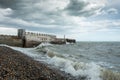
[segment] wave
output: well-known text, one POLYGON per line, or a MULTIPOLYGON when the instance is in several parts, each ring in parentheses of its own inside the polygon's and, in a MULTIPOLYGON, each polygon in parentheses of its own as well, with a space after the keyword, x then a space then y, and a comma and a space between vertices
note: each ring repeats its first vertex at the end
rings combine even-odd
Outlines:
POLYGON ((64 56, 56 52, 51 50, 48 48, 46 47, 52 47, 54 45, 50 44, 44 44, 44 43, 40 45, 35 48, 36 51, 39 52, 43 52, 46 56, 51 58, 55 56, 61 57, 65 57, 64 56))
POLYGON ((72 57, 70 59, 70 54, 65 54, 59 53, 54 51, 49 48, 50 47, 54 48, 54 45, 48 44, 43 44, 41 45, 40 45, 34 48, 25 48, 13 47, 5 45, 3 46, 11 47, 11 48, 22 52, 26 54, 31 57, 34 57, 32 58, 39 61, 43 61, 48 64, 53 65, 50 67, 55 67, 61 70, 61 71, 65 71, 65 72, 70 74, 78 78, 80 77, 84 77, 84 80, 120 80, 120 73, 109 70, 104 68, 98 64, 94 62, 90 62, 88 63, 82 62, 75 60, 71 59, 72 57))
POLYGON ((47 48, 48 45, 45 46, 45 44, 43 48, 43 46, 38 46, 36 49, 36 50, 42 52, 40 51, 44 52, 47 57, 49 57, 49 60, 46 62, 49 64, 51 64, 63 71, 65 71, 65 72, 77 77, 82 76, 83 76, 88 80, 101 80, 100 76, 99 78, 100 74, 100 69, 101 67, 94 63, 93 62, 91 63, 78 62, 71 59, 70 59, 64 55, 50 50, 51 49, 47 48))
POLYGON ((78 77, 79 76, 83 76, 87 78, 85 79, 94 80, 101 80, 99 76, 100 74, 100 66, 99 66, 94 63, 88 63, 78 62, 74 62, 63 58, 55 57, 57 56, 53 57, 54 58, 50 59, 48 63, 51 64, 55 65, 55 66, 59 67, 59 69, 66 72, 67 73, 69 73, 73 75, 74 76, 78 77))

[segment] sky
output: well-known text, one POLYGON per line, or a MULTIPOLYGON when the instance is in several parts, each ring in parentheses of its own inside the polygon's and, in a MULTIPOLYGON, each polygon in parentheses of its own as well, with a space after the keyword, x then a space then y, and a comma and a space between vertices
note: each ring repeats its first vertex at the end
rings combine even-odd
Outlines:
POLYGON ((26 31, 36 32, 43 33, 54 34, 58 36, 59 37, 64 37, 64 35, 69 38, 73 38, 77 40, 78 41, 120 41, 120 4, 119 6, 120 0, 0 0, 0 34, 15 35, 17 34, 17 29, 26 29, 26 31))

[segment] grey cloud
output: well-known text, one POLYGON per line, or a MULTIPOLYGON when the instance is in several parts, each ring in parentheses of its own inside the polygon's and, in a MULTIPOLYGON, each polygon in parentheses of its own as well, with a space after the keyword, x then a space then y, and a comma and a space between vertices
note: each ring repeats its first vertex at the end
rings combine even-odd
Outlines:
POLYGON ((21 0, 0 0, 0 7, 5 8, 17 9, 18 8, 17 5, 20 1, 21 0))
POLYGON ((109 14, 118 14, 118 10, 114 8, 110 8, 112 9, 108 9, 107 12, 109 14))
POLYGON ((46 25, 38 23, 34 23, 34 22, 27 21, 20 19, 14 19, 7 17, 6 17, 2 20, 0 20, 0 26, 4 25, 4 26, 8 27, 17 28, 24 28, 28 30, 34 31, 38 31, 50 33, 62 33, 66 30, 64 28, 60 26, 58 28, 58 25, 46 25))
MULTIPOLYGON (((70 0, 70 2, 66 8, 64 9, 70 12, 75 14, 76 12, 76 15, 78 11, 79 12, 85 8, 86 5, 87 7, 88 3, 83 2, 85 1, 74 0, 70 0)), ((78 15, 79 15, 79 14, 78 13, 78 15)))
POLYGON ((70 0, 70 2, 66 8, 64 9, 66 10, 68 14, 75 16, 83 16, 83 14, 86 15, 84 13, 86 12, 84 11, 85 12, 81 11, 89 4, 84 2, 85 1, 74 0, 70 0))
POLYGON ((47 3, 48 0, 38 0, 32 1, 34 0, 18 0, 20 1, 16 0, 11 0, 11 3, 10 0, 0 0, 1 1, 0 5, 1 5, 7 8, 8 7, 12 9, 13 9, 14 13, 9 17, 14 18, 18 18, 22 19, 26 21, 31 21, 29 22, 33 21, 40 24, 50 25, 54 24, 59 25, 67 25, 66 21, 65 21, 63 16, 62 18, 62 14, 66 11, 62 10, 59 10, 59 8, 55 8, 57 9, 54 11, 53 10, 51 11, 48 10, 48 11, 45 10, 50 8, 49 7, 51 6, 46 4, 45 7, 40 6, 44 4, 43 3, 47 3), (36 7, 36 4, 40 4, 38 5, 36 7), (10 5, 9 3, 10 1, 10 5))
POLYGON ((97 13, 95 12, 101 8, 99 7, 95 7, 91 9, 85 10, 86 6, 89 6, 90 4, 90 2, 86 2, 83 0, 70 0, 70 3, 68 5, 65 9, 69 15, 76 16, 81 16, 88 17, 93 15, 97 13))
POLYGON ((27 26, 23 26, 19 25, 20 26, 16 25, 17 26, 10 24, 0 24, 1 27, 1 25, 7 28, 11 28, 10 27, 18 29, 21 28, 31 31, 35 31, 48 33, 61 34, 65 32, 65 29, 59 28, 61 27, 51 28, 41 28, 37 27, 35 28, 32 26, 31 26, 28 28, 27 26))
MULTIPOLYGON (((107 17, 107 19, 120 19, 120 14, 119 16, 120 10, 120 4, 119 6, 120 0, 118 0, 112 1, 108 0, 108 4, 106 4, 106 6, 102 9, 105 13, 106 15, 105 16, 101 16, 101 18, 103 18, 107 17)), ((103 12, 103 14, 104 14, 104 13, 103 12)))
POLYGON ((1 21, 0 23, 2 24, 6 24, 6 26, 12 26, 16 28, 25 28, 29 30, 40 31, 48 32, 53 33, 63 33, 69 31, 63 28, 65 27, 68 28, 67 26, 74 26, 76 25, 72 25, 72 21, 68 20, 71 18, 70 17, 73 18, 70 16, 81 17, 82 16, 86 17, 96 14, 96 11, 100 9, 100 7, 94 7, 91 9, 89 9, 85 10, 86 6, 89 6, 90 4, 87 0, 86 2, 83 0, 68 0, 70 1, 66 7, 65 6, 63 10, 62 10, 58 8, 55 8, 55 10, 47 10, 53 5, 47 5, 47 1, 53 1, 51 0, 0 0, 0 7, 5 8, 9 8, 13 10, 13 15, 12 13, 10 17, 9 15, 9 21, 7 21, 8 19, 5 21, 1 21), (18 22, 14 20, 19 20, 17 19, 23 20, 23 23, 18 22), (65 17, 61 14, 64 14, 65 12, 65 14, 68 18, 65 17), (42 7, 43 3, 45 3, 44 7, 42 7), (53 25, 55 26, 51 28, 50 26, 54 26, 53 25), (36 24, 31 24, 33 22, 36 24), (24 21, 26 21, 25 23, 24 25, 24 21), (37 26, 35 25, 38 24, 37 26), (66 13, 67 11, 67 15, 66 13), (49 27, 46 27, 47 26, 49 27))
POLYGON ((37 6, 34 4, 38 4, 38 3, 42 5, 42 2, 48 1, 46 0, 35 0, 37 1, 29 0, 22 0, 20 1, 22 2, 18 3, 18 7, 21 7, 17 10, 15 10, 15 13, 11 16, 15 18, 17 18, 15 17, 20 18, 28 21, 32 21, 43 24, 51 24, 51 20, 57 18, 57 16, 60 16, 60 11, 48 11, 50 12, 44 11, 48 8, 49 10, 49 6, 47 4, 45 8, 44 8, 41 6, 37 6))
MULTIPOLYGON (((9 17, 14 18, 18 18, 28 21, 32 21, 43 24, 51 24, 50 20, 54 19, 55 15, 59 15, 58 14, 57 12, 46 12, 44 11, 45 9, 41 7, 37 6, 36 8, 35 4, 41 3, 41 5, 43 1, 44 2, 48 0, 34 0, 36 1, 30 0, 0 0, 0 7, 5 8, 3 9, 8 8, 10 8, 15 12, 9 17)), ((50 7, 46 5, 46 9, 50 7)))
POLYGON ((112 1, 108 0, 109 4, 108 3, 107 8, 115 8, 119 10, 120 10, 120 0, 116 0, 111 2, 112 1))

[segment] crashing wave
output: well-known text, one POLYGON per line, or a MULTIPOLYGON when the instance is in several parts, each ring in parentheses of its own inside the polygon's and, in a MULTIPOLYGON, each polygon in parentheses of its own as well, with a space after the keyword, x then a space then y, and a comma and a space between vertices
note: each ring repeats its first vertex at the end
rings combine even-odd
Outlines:
POLYGON ((111 71, 104 68, 97 64, 98 63, 93 62, 87 63, 78 61, 74 61, 68 58, 62 54, 56 52, 49 49, 48 47, 54 46, 50 44, 45 45, 47 44, 42 44, 38 46, 34 48, 25 48, 13 47, 5 45, 0 45, 0 46, 4 46, 11 47, 11 48, 22 52, 28 55, 28 56, 32 57, 36 60, 41 61, 41 59, 43 59, 43 58, 40 57, 44 57, 44 63, 45 62, 60 69, 60 70, 65 71, 65 72, 70 74, 74 76, 80 78, 78 77, 83 77, 84 79, 85 80, 120 80, 120 73, 111 71), (40 54, 43 53, 45 54, 40 54), (43 55, 45 56, 42 56, 43 55))

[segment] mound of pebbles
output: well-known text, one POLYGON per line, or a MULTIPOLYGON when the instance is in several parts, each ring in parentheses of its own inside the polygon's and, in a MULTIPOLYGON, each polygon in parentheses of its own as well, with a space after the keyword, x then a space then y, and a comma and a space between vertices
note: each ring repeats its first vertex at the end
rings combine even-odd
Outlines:
POLYGON ((16 51, 10 48, 4 46, 0 46, 0 80, 77 80, 74 77, 69 74, 66 74, 66 73, 59 70, 48 67, 47 64, 45 64, 41 62, 36 61, 24 54, 18 51, 16 51))

